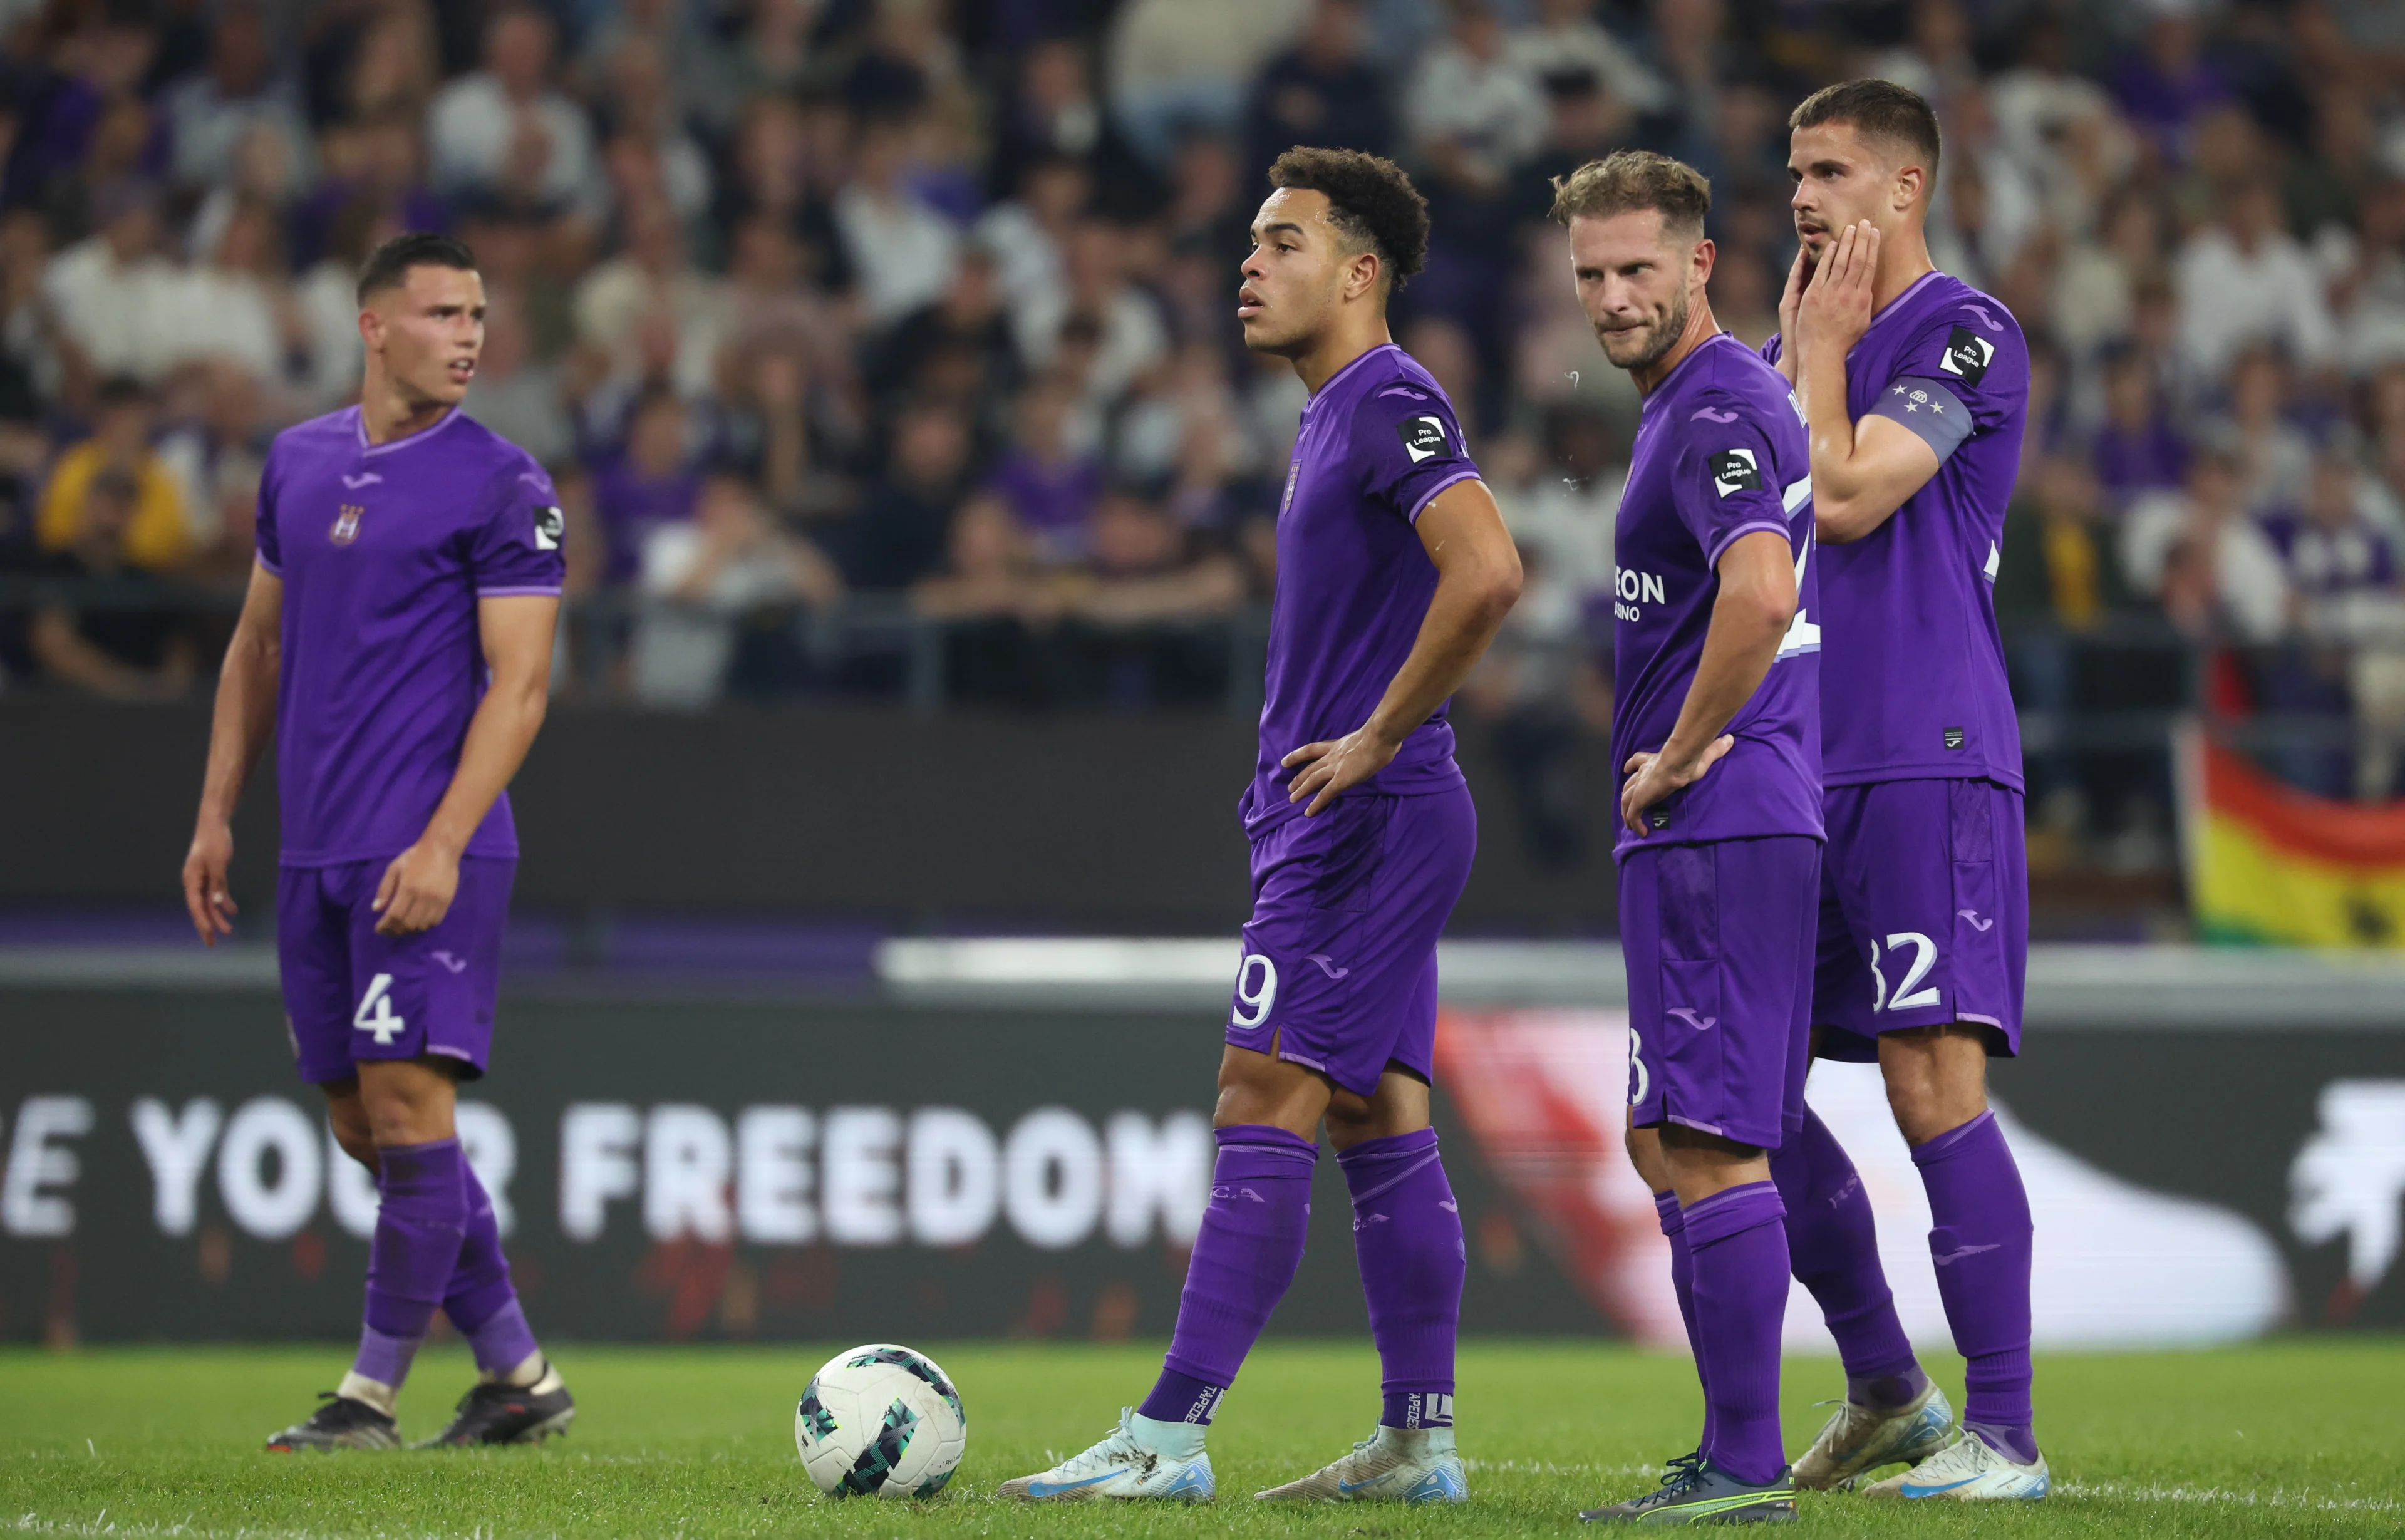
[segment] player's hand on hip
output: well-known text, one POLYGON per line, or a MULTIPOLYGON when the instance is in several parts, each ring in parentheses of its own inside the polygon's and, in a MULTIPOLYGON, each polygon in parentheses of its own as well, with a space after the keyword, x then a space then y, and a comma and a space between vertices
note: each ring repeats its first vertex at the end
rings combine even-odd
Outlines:
POLYGON ((1808 348, 1832 348, 1841 352, 1849 350, 1864 334, 1870 322, 1880 235, 1875 226, 1865 219, 1845 228, 1823 252, 1809 281, 1796 300, 1795 326, 1799 345, 1808 348))
POLYGON ((414 846, 394 860, 384 874, 373 907, 379 916, 376 933, 388 936, 415 934, 441 923, 456 895, 458 880, 458 857, 422 843, 414 846))
POLYGON ((1310 743, 1284 756, 1282 766, 1298 769, 1290 784, 1289 803, 1310 799, 1304 816, 1314 816, 1343 792, 1369 780, 1392 761, 1400 747, 1365 726, 1340 739, 1310 743))
POLYGON ((230 827, 222 819, 204 819, 197 828, 182 870, 182 884, 188 910, 203 945, 213 946, 216 940, 232 934, 232 917, 239 912, 229 892, 228 875, 233 849, 230 827))
POLYGON ((1710 741, 1699 754, 1682 764, 1658 752, 1639 751, 1632 754, 1623 767, 1629 777, 1624 784, 1621 805, 1622 819, 1628 829, 1641 839, 1647 835, 1643 813, 1653 805, 1699 779, 1734 747, 1734 735, 1723 735, 1710 741))

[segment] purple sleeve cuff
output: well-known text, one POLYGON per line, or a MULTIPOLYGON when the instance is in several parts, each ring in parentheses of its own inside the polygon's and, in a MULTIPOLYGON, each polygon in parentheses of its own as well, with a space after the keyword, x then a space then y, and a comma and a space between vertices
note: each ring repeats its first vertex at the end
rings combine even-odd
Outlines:
POLYGON ((1784 539, 1791 539, 1788 526, 1784 521, 1763 518, 1749 521, 1735 526, 1723 533, 1720 540, 1708 553, 1708 566, 1715 568, 1725 551, 1738 539, 1751 532, 1765 531, 1778 534, 1784 539))
POLYGON ((263 553, 256 553, 256 558, 258 565, 271 575, 280 578, 283 576, 279 563, 270 558, 263 553))
POLYGON ((1924 377, 1900 376, 1885 386, 1869 413, 1895 421, 1930 443, 1941 464, 1972 434, 1976 426, 1970 409, 1943 383, 1924 377))
POLYGON ((1481 473, 1474 468, 1464 468, 1440 481, 1430 487, 1408 511, 1407 520, 1415 525, 1417 519, 1430 502, 1445 489, 1461 482, 1478 480, 1481 473))
POLYGON ((484 587, 477 589, 477 597, 482 598, 511 596, 560 596, 563 589, 558 585, 542 586, 535 585, 513 585, 509 586, 484 587))

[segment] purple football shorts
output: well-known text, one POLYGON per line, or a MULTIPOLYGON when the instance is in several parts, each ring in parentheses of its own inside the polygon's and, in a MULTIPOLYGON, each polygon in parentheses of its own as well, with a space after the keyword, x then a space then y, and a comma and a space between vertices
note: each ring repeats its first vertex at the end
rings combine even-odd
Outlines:
POLYGON ((389 858, 322 867, 285 867, 278 881, 278 956, 288 1021, 300 1074, 305 1082, 320 1084, 351 1078, 358 1059, 407 1059, 429 1055, 457 1061, 462 1078, 480 1077, 487 1067, 502 943, 515 860, 469 857, 460 861, 457 893, 442 922, 408 937, 378 935, 373 903, 389 858))
POLYGON ((1813 1015, 1821 1057, 1875 1062, 1878 1033, 1965 1021, 1987 1029, 1990 1054, 2010 1056, 2018 1051, 2028 944, 2028 897, 2022 794, 1984 779, 1917 779, 1828 788, 1824 794, 1828 845, 1824 860, 1813 1015))
POLYGON ((1809 836, 1791 835, 1639 847, 1627 854, 1620 868, 1620 919, 1629 993, 1631 1125, 1638 1127, 1675 1124, 1767 1150, 1802 1127, 1821 845, 1809 836))
POLYGON ((1225 1041, 1307 1066, 1350 1092, 1371 1096, 1390 1061, 1427 1080, 1431 1075, 1437 1002, 1436 944, 1465 884, 1476 848, 1476 810, 1466 786, 1419 795, 1344 794, 1315 818, 1294 817, 1261 831, 1252 843, 1253 912, 1243 931, 1243 954, 1225 1041))

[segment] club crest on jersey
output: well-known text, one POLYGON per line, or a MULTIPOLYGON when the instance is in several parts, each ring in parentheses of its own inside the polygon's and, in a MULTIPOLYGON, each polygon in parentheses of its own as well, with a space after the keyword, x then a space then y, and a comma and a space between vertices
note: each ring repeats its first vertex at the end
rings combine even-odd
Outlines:
POLYGON ((1433 457, 1448 456, 1454 452, 1442 419, 1433 413, 1402 418, 1397 423, 1399 435, 1412 461, 1415 464, 1433 457))
POLYGON ((1282 518, 1291 505, 1299 477, 1300 468, 1300 458, 1290 462, 1289 469, 1279 510, 1279 514, 1282 518))
POLYGON ((1952 329, 1939 367, 1942 371, 1962 379, 1975 386, 1981 382, 1995 354, 1994 344, 1967 328, 1958 326, 1952 329))
POLYGON ((360 519, 364 512, 363 505, 346 503, 339 505, 337 518, 330 531, 330 541, 338 546, 347 546, 357 539, 360 519))
POLYGON ((1709 461, 1718 497, 1724 497, 1738 490, 1761 490, 1762 483, 1755 456, 1751 449, 1738 448, 1711 455, 1709 461))
POLYGON ((534 545, 537 550, 552 551, 560 549, 564 532, 564 511, 556 505, 544 505, 535 508, 533 518, 534 545))

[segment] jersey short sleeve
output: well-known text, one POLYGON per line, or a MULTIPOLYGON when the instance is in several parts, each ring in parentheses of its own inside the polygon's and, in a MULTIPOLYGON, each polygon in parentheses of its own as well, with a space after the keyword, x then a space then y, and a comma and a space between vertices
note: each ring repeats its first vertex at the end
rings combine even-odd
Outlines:
POLYGON ((1716 392, 1697 399, 1689 409, 1688 421, 1676 425, 1681 445, 1673 472, 1673 501, 1679 514, 1704 552, 1708 565, 1715 567, 1729 544, 1746 533, 1761 530, 1789 536, 1788 519, 1768 436, 1745 404, 1733 395, 1716 392))
POLYGON ((1364 477, 1366 492, 1413 524, 1423 510, 1445 487, 1481 475, 1467 453, 1465 439, 1452 408, 1442 395, 1404 379, 1377 386, 1356 409, 1350 450, 1364 477))
POLYGON ((2029 371, 2026 345, 2015 323, 1994 303, 1967 299, 1943 306, 1924 321, 1896 357, 1891 378, 1883 382, 1870 413, 1893 419, 1928 441, 1942 462, 1974 433, 1998 428, 2020 409, 2027 397, 2029 371))
POLYGON ((272 446, 261 471, 256 501, 254 544, 258 562, 268 572, 280 578, 284 572, 277 506, 277 492, 282 479, 280 445, 272 446))
POLYGON ((564 518, 556 493, 548 476, 529 460, 504 469, 487 490, 485 517, 469 532, 468 563, 478 597, 559 595, 564 579, 564 518))

